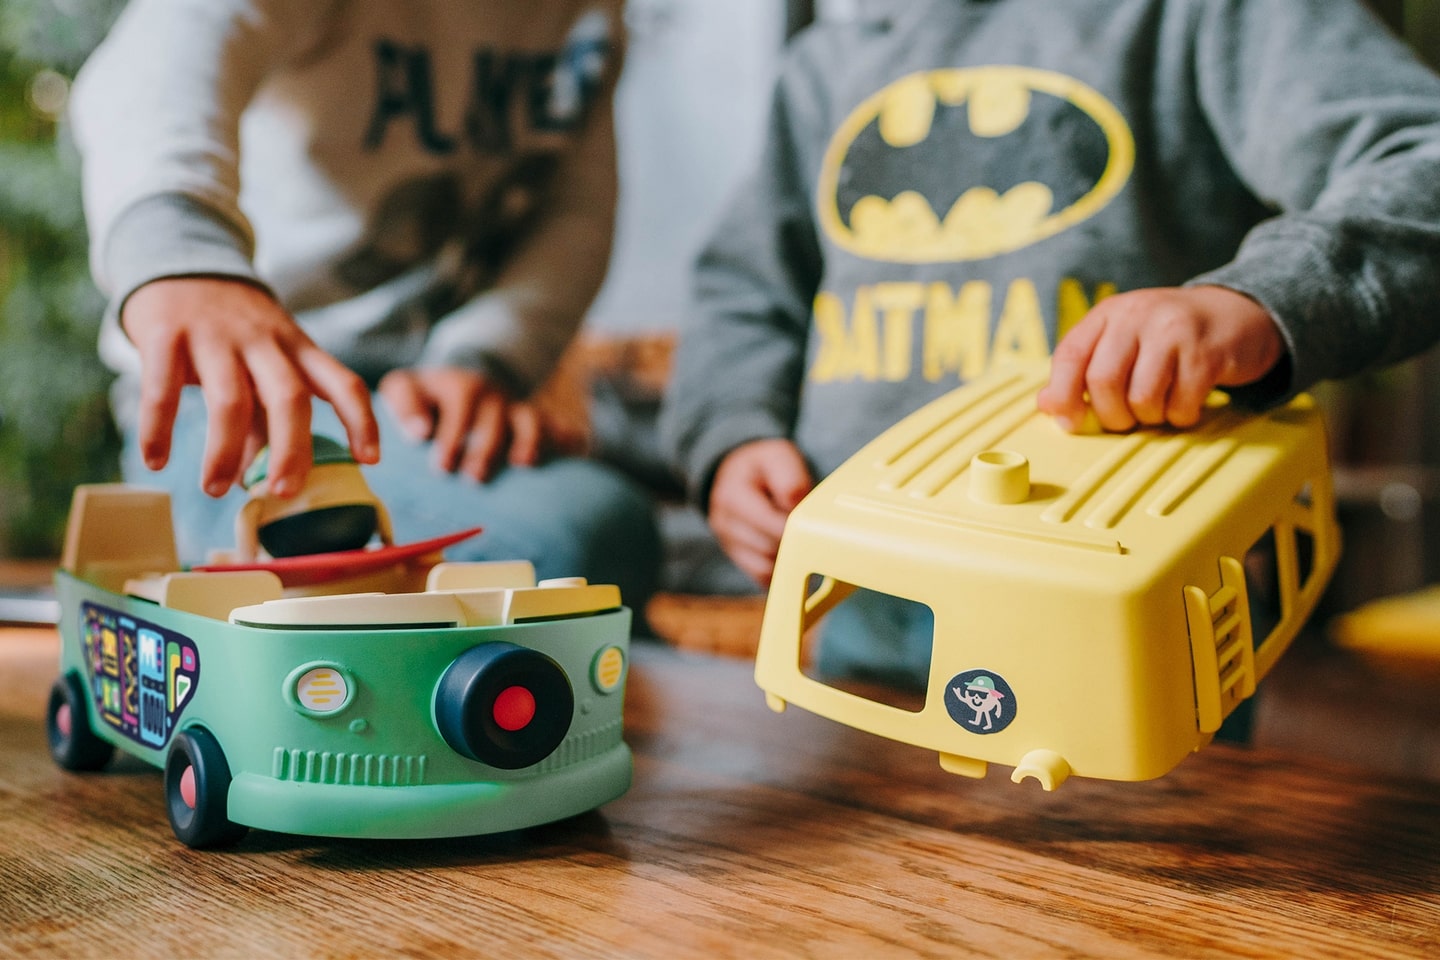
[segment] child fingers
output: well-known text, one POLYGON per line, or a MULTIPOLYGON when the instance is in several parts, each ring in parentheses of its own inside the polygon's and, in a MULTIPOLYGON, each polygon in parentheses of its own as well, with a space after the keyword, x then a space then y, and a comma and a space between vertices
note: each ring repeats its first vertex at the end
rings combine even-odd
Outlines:
POLYGON ((533 466, 539 461, 544 433, 544 424, 539 412, 532 404, 516 404, 511 408, 509 417, 511 438, 508 459, 511 464, 517 466, 533 466))
POLYGON ((357 462, 371 464, 379 460, 379 432, 371 401, 370 391, 362 378, 330 355, 314 345, 308 345, 299 352, 297 359, 315 393, 332 406, 346 431, 348 444, 357 462))
POLYGON ((1070 331, 1057 346, 1053 354, 1049 381, 1036 397, 1039 410, 1055 417, 1068 431, 1079 431, 1087 409, 1086 382, 1092 356, 1105 329, 1105 323, 1099 316, 1092 314, 1070 331))
POLYGON ((763 486, 737 483, 717 489, 711 512, 720 517, 753 547, 774 549, 783 531, 788 511, 777 508, 768 491, 763 486))
POLYGON ((739 548, 727 553, 733 563, 762 589, 769 587, 774 571, 774 554, 767 555, 743 548, 739 548))
POLYGON ((1199 422, 1208 396, 1217 385, 1218 374, 1213 366, 1193 362, 1179 365, 1174 385, 1171 390, 1166 412, 1167 420, 1176 427, 1190 427, 1199 422))
POLYGON ((423 391, 415 371, 408 369, 398 369, 386 374, 378 386, 378 392, 389 408, 396 421, 410 438, 419 444, 432 438, 436 427, 436 418, 434 400, 423 391))
POLYGON ((771 537, 742 518, 731 515, 711 518, 711 525, 722 548, 730 559, 744 572, 763 586, 768 585, 778 548, 778 537, 771 537))
POLYGON ((508 401, 498 393, 490 392, 483 395, 476 406, 474 416, 464 437, 464 449, 459 471, 464 475, 479 482, 484 482, 491 477, 506 447, 509 436, 507 412, 508 401))
POLYGON ((775 452, 761 463, 762 480, 773 506, 788 514, 813 487, 813 480, 808 465, 796 447, 786 441, 777 445, 775 452))
POLYGON ((1090 405, 1101 425, 1108 431, 1121 432, 1131 429, 1136 425, 1136 419, 1130 408, 1128 397, 1131 373, 1138 354, 1139 345, 1137 339, 1126 328, 1112 329, 1108 336, 1101 337, 1092 354, 1085 375, 1085 385, 1090 405))
POLYGON ((192 358, 205 400, 207 412, 207 434, 201 469, 201 484, 206 493, 213 497, 221 496, 238 481, 243 465, 244 448, 254 412, 253 383, 239 354, 223 350, 195 351, 192 358))
POLYGON ((436 412, 436 421, 432 445, 432 457, 436 468, 447 473, 456 471, 474 423, 482 388, 477 380, 450 378, 439 384, 422 384, 422 389, 433 404, 436 412))
POLYGON ((1176 351, 1168 346, 1151 347, 1141 346, 1129 377, 1127 401, 1131 413, 1140 424, 1152 426, 1167 423, 1172 388, 1176 378, 1178 359, 1176 351))
POLYGON ((313 393, 310 384, 286 354, 278 350, 261 351, 249 357, 249 372, 265 419, 269 452, 268 485, 270 492, 282 498, 298 493, 312 464, 311 422, 313 393))
POLYGON ((168 462, 172 435, 182 392, 190 365, 178 339, 167 338, 160 341, 147 342, 141 349, 141 367, 148 373, 141 380, 138 434, 141 454, 149 470, 161 470, 168 462))

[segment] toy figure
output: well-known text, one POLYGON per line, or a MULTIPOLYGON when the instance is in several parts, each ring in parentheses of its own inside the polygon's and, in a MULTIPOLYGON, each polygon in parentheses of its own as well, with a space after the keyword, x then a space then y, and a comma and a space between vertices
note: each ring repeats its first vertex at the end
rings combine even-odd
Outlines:
POLYGON ((995 689, 994 681, 990 677, 982 675, 970 681, 963 687, 955 687, 954 691, 957 697, 969 705, 975 712, 974 719, 968 721, 973 725, 979 725, 982 718, 984 719, 984 729, 992 729, 992 712, 997 719, 1003 714, 1002 699, 1004 695, 995 689))
POLYGON ((299 494, 284 499, 270 494, 268 479, 269 449, 262 449, 244 476, 243 484, 250 497, 236 517, 236 560, 247 562, 257 560, 259 547, 275 558, 364 548, 377 534, 384 545, 394 544, 388 511, 367 485, 358 465, 343 444, 316 434, 312 438, 313 465, 299 494))

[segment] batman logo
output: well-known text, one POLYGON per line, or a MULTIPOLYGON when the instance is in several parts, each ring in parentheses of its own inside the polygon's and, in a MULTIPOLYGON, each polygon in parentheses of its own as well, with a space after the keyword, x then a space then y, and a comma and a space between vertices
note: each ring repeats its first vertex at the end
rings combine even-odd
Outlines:
POLYGON ((1133 135, 1119 111, 1096 91, 1071 77, 1013 65, 926 71, 902 77, 861 103, 838 128, 824 155, 818 190, 819 218, 825 233, 842 248, 869 259, 908 264, 978 260, 1018 250, 1059 233, 1095 214, 1116 196, 1131 176, 1135 152, 1133 135))

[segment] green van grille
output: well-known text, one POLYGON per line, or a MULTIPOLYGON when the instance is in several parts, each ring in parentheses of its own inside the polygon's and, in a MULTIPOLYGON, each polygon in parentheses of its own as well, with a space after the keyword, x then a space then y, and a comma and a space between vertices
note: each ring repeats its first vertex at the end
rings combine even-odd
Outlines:
POLYGON ((274 752, 273 773, 274 779, 301 782, 364 786, 415 786, 425 783, 427 759, 425 755, 404 755, 337 753, 277 747, 274 752))
POLYGON ((598 756, 620 743, 622 738, 622 719, 617 719, 612 722, 566 739, 547 757, 534 767, 535 773, 544 774, 598 756))

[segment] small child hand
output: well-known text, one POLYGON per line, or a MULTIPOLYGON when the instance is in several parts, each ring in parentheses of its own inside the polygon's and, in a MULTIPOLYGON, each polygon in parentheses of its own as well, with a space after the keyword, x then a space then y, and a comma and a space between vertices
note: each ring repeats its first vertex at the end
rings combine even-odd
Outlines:
POLYGON ((1054 351, 1050 381, 1038 396, 1039 409, 1056 417, 1067 430, 1079 430, 1089 404, 1106 431, 1127 431, 1138 424, 1189 427, 1199 422, 1207 396, 1216 387, 1248 385, 1266 375, 1284 355, 1285 344, 1274 321, 1262 306, 1242 294, 1217 286, 1143 289, 1106 298, 1096 305, 1064 338, 1054 351))
POLYGON ((139 288, 125 301, 120 324, 139 352, 143 371, 139 415, 139 446, 148 468, 158 470, 167 463, 182 387, 197 383, 203 392, 207 413, 207 439, 201 467, 201 486, 211 496, 221 496, 239 479, 248 459, 262 444, 270 446, 270 489, 282 498, 299 491, 311 463, 311 398, 316 395, 332 404, 345 428, 352 453, 359 463, 375 463, 379 457, 379 435, 364 380, 312 342, 285 310, 264 291, 246 282, 219 278, 183 277, 155 280, 139 288))
POLYGON ((709 522, 725 552, 737 566, 763 587, 768 587, 773 571, 780 538, 788 515, 815 484, 808 465, 795 445, 786 439, 766 439, 746 443, 732 450, 719 464, 711 490, 709 506, 709 522))
POLYGON ((392 371, 381 380, 378 391, 408 434, 418 441, 432 440, 435 465, 444 472, 457 472, 483 483, 492 476, 502 459, 515 466, 531 466, 538 462, 548 440, 546 419, 534 405, 513 400, 499 384, 479 372, 456 367, 404 368, 392 371))

